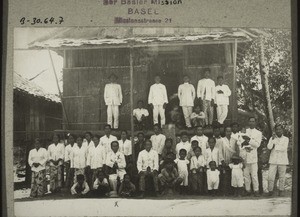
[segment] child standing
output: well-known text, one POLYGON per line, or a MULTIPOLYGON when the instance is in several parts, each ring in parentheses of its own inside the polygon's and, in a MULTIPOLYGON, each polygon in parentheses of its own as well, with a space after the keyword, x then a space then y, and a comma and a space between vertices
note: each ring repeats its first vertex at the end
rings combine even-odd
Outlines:
POLYGON ((31 180, 31 190, 30 197, 39 197, 44 195, 45 193, 45 189, 46 173, 45 166, 48 159, 48 154, 46 149, 41 147, 40 140, 41 139, 37 138, 35 140, 35 148, 33 149, 29 152, 28 163, 31 168, 32 173, 31 180))
POLYGON ((110 190, 109 185, 107 178, 105 178, 105 175, 103 171, 98 171, 97 177, 93 184, 93 192, 95 196, 100 197, 107 196, 110 190))
POLYGON ((135 195, 134 194, 136 190, 136 188, 134 184, 130 181, 130 177, 129 174, 125 174, 123 178, 123 181, 120 186, 119 191, 119 196, 127 198, 127 197, 131 197, 135 195))
POLYGON ((244 184, 243 177, 243 165, 242 160, 239 156, 235 155, 233 155, 232 159, 232 163, 229 164, 230 169, 232 170, 231 181, 231 185, 234 189, 234 195, 236 196, 240 196, 242 195, 243 185, 244 184))
POLYGON ((179 150, 179 158, 175 159, 174 162, 176 163, 178 170, 179 175, 183 180, 183 182, 181 184, 181 194, 185 194, 187 193, 188 181, 188 169, 189 161, 186 159, 187 153, 186 149, 183 148, 179 150))
POLYGON ((204 112, 201 109, 199 105, 198 105, 194 107, 194 111, 191 115, 190 117, 191 119, 191 123, 193 127, 202 126, 202 127, 204 126, 205 116, 204 112))
POLYGON ((71 194, 74 195, 81 197, 87 196, 87 194, 90 190, 90 189, 86 181, 85 182, 85 178, 84 175, 80 174, 78 176, 77 174, 76 180, 77 180, 73 186, 72 186, 71 190, 71 194))
POLYGON ((209 193, 213 196, 215 196, 217 192, 217 190, 219 186, 219 177, 220 173, 218 169, 217 170, 217 165, 215 161, 210 161, 209 164, 209 169, 207 171, 207 185, 209 193))
POLYGON ((107 106, 107 124, 109 124, 112 128, 117 129, 119 126, 119 106, 121 105, 122 101, 122 94, 121 85, 116 83, 117 77, 117 76, 113 74, 109 76, 110 83, 106 84, 105 86, 104 93, 104 97, 105 103, 107 106))
POLYGON ((195 153, 195 157, 194 155, 191 159, 190 169, 191 173, 191 184, 192 192, 200 194, 204 193, 204 189, 205 185, 204 186, 205 180, 204 182, 205 174, 204 176, 206 163, 204 156, 202 155, 202 151, 200 147, 197 147, 194 149, 195 153))

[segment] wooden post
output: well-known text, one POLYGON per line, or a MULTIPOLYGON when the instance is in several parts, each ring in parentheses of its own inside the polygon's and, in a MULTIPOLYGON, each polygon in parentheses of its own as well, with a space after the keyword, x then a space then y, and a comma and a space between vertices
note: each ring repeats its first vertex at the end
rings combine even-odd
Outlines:
POLYGON ((134 104, 133 95, 133 81, 134 83, 133 76, 134 71, 133 54, 134 50, 133 46, 130 46, 129 50, 130 54, 130 110, 131 108, 130 112, 131 130, 131 134, 132 152, 132 157, 134 162, 135 160, 135 152, 134 135, 134 121, 132 113, 133 109, 133 102, 134 104))
MULTIPOLYGON (((66 111, 64 105, 61 91, 59 85, 57 76, 53 61, 51 53, 49 49, 48 50, 48 51, 50 58, 53 71, 53 72, 55 76, 56 82, 60 97, 61 101, 61 102, 63 113, 65 117, 67 124, 68 129, 69 127, 69 123, 66 111)), ((65 129, 65 125, 63 125, 64 130, 65 129)))
POLYGON ((233 77, 232 93, 232 121, 236 121, 237 119, 237 98, 236 81, 236 70, 237 52, 237 39, 235 39, 233 46, 233 74, 232 79, 233 77))
POLYGON ((259 63, 261 78, 262 85, 262 89, 264 93, 266 110, 267 114, 266 115, 268 119, 268 126, 270 130, 270 132, 273 132, 274 126, 275 126, 274 119, 271 102, 269 87, 268 76, 269 73, 267 69, 266 68, 266 64, 264 54, 264 46, 262 38, 260 38, 259 45, 259 50, 260 48, 259 55, 259 59, 260 57, 259 63))

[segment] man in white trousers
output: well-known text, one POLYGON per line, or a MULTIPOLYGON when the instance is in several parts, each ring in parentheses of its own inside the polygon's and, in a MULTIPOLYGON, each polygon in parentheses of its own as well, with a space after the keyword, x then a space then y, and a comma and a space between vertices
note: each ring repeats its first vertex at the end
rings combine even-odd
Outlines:
POLYGON ((259 192, 258 171, 258 163, 257 165, 258 159, 257 149, 260 145, 262 140, 262 132, 261 132, 255 128, 256 126, 256 118, 254 117, 250 117, 248 122, 249 128, 246 129, 246 133, 242 137, 244 140, 244 142, 240 142, 241 140, 238 141, 238 145, 244 150, 241 150, 240 155, 243 159, 245 163, 244 174, 245 188, 247 192, 246 196, 251 194, 251 183, 252 183, 254 194, 254 196, 259 196, 259 192))
POLYGON ((158 118, 160 115, 161 122, 161 126, 165 125, 165 109, 168 102, 167 91, 165 85, 164 85, 160 83, 161 79, 159 75, 156 75, 155 78, 155 84, 153 84, 150 88, 148 99, 148 102, 151 107, 153 110, 153 120, 154 124, 157 124, 158 122, 158 118))
POLYGON ((215 87, 215 83, 210 77, 211 72, 209 68, 208 68, 204 70, 204 74, 205 72, 204 78, 198 81, 197 92, 197 96, 203 103, 203 111, 205 114, 205 124, 211 126, 213 121, 215 98, 215 92, 216 94, 215 87))
POLYGON ((196 96, 195 91, 195 89, 193 85, 189 83, 190 81, 190 80, 189 76, 185 75, 183 78, 184 83, 180 85, 179 84, 178 93, 178 97, 180 102, 180 106, 182 107, 184 117, 186 126, 187 128, 191 128, 192 127, 191 122, 191 115, 193 111, 194 101, 196 96))
POLYGON ((112 128, 117 129, 119 128, 119 106, 121 105, 122 101, 122 94, 121 85, 116 83, 117 77, 117 76, 113 74, 109 76, 110 83, 106 84, 105 86, 104 93, 104 97, 105 103, 107 106, 107 124, 109 124, 112 128))
POLYGON ((223 76, 218 76, 217 81, 216 92, 216 96, 217 114, 217 119, 220 124, 223 124, 226 119, 228 114, 229 96, 231 95, 231 91, 227 85, 223 83, 223 76))

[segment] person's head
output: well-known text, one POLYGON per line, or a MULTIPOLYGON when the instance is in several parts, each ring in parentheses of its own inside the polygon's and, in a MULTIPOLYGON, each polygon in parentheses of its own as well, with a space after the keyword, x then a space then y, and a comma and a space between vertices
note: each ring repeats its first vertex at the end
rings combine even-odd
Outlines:
POLYGON ((214 148, 216 143, 216 139, 214 137, 210 137, 208 140, 209 147, 212 149, 214 148))
POLYGON ((92 133, 90 132, 86 132, 85 134, 85 138, 89 143, 91 141, 92 137, 92 133))
POLYGON ((123 179, 123 180, 125 183, 129 183, 130 181, 130 175, 128 174, 124 174, 123 179))
POLYGON ((280 124, 276 124, 275 127, 275 134, 279 137, 281 137, 283 134, 283 126, 280 124))
POLYGON ((40 139, 38 138, 37 138, 33 141, 36 141, 34 142, 34 146, 37 150, 38 149, 41 147, 40 139))
POLYGON ((191 143, 192 150, 195 150, 196 147, 199 147, 199 142, 197 140, 193 140, 191 143))
POLYGON ((248 122, 249 127, 252 129, 256 127, 256 118, 254 117, 249 117, 248 122))
POLYGON ((217 166, 215 161, 210 161, 209 164, 210 169, 213 171, 215 170, 217 166))
POLYGON ((208 68, 207 67, 204 71, 204 78, 210 78, 211 70, 208 68))
POLYGON ((184 83, 188 83, 190 80, 189 76, 188 75, 184 75, 183 79, 184 83))
POLYGON ((174 168, 174 164, 172 160, 171 159, 167 159, 166 161, 165 159, 165 168, 170 171, 171 170, 174 168))
POLYGON ((118 141, 115 141, 111 142, 111 148, 114 153, 117 153, 119 149, 119 145, 118 141))
POLYGON ((73 134, 69 134, 68 139, 68 143, 72 145, 75 143, 75 136, 73 134))
POLYGON ((151 140, 147 139, 145 142, 145 149, 148 153, 150 151, 152 147, 152 143, 151 140))
POLYGON ((78 137, 77 135, 76 142, 79 147, 81 147, 81 146, 83 142, 83 138, 80 134, 78 137))
POLYGON ((107 123, 104 127, 104 129, 105 135, 109 136, 111 132, 111 126, 108 124, 107 123))
POLYGON ((181 159, 185 159, 186 155, 187 157, 187 153, 186 149, 180 149, 179 152, 179 158, 181 159))
POLYGON ((196 126, 195 132, 197 136, 202 136, 203 134, 203 127, 202 126, 198 126, 197 128, 196 126))
POLYGON ((105 175, 103 171, 99 171, 97 175, 97 177, 99 181, 103 181, 105 177, 105 175))
POLYGON ((154 128, 153 129, 155 134, 159 134, 161 130, 161 128, 159 124, 154 124, 154 128))
POLYGON ((117 79, 117 76, 115 74, 111 74, 109 77, 109 79, 111 83, 115 83, 117 79))
POLYGON ((194 107, 194 111, 197 115, 198 114, 201 112, 201 109, 199 105, 198 105, 194 107))
POLYGON ((84 183, 85 179, 83 174, 80 174, 76 176, 77 182, 81 185, 84 183))
POLYGON ((143 100, 139 100, 137 104, 138 105, 138 109, 139 107, 140 109, 144 107, 144 101, 143 100))
POLYGON ((217 138, 221 136, 221 132, 220 127, 217 126, 213 128, 213 135, 217 138))
POLYGON ((122 130, 121 133, 121 140, 126 140, 128 136, 128 134, 126 130, 122 130))
POLYGON ((159 75, 156 75, 154 79, 155 83, 158 84, 160 83, 161 79, 159 75))
POLYGON ((145 138, 144 133, 141 132, 137 134, 137 137, 139 142, 143 142, 145 138))
POLYGON ((185 131, 181 133, 181 138, 182 142, 187 142, 189 138, 188 137, 187 131, 186 133, 185 131))
POLYGON ((224 80, 223 77, 224 76, 218 76, 217 79, 217 84, 219 85, 223 85, 224 80))
POLYGON ((167 138, 165 141, 165 148, 170 149, 172 148, 173 144, 173 140, 171 138, 167 138))
POLYGON ((60 136, 58 134, 54 134, 53 137, 53 141, 55 144, 59 143, 60 139, 60 136))
POLYGON ((99 144, 99 139, 100 139, 99 135, 94 135, 92 141, 93 139, 94 144, 97 145, 99 144))
POLYGON ((232 124, 231 122, 231 128, 233 133, 237 133, 239 130, 239 124, 237 122, 233 122, 232 124))
POLYGON ((225 136, 228 138, 230 138, 232 134, 232 128, 230 126, 226 126, 224 130, 225 130, 225 136))
POLYGON ((197 146, 194 150, 194 152, 197 158, 198 157, 202 154, 202 149, 201 148, 197 146))

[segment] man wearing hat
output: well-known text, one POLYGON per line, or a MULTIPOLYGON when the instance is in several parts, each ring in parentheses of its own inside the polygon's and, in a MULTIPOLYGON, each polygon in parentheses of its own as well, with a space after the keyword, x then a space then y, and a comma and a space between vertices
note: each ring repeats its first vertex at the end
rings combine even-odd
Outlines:
POLYGON ((122 101, 122 94, 121 85, 116 83, 117 77, 114 73, 109 76, 110 83, 109 83, 105 85, 104 93, 104 97, 105 103, 107 106, 107 124, 109 124, 112 128, 117 129, 119 126, 119 106, 121 105, 122 101))

